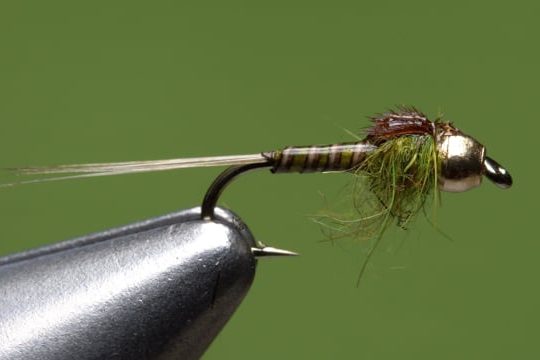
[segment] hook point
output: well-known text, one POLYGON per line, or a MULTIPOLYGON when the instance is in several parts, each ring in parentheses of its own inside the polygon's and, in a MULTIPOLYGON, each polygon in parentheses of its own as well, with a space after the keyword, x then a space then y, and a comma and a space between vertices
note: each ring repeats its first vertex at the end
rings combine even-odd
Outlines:
POLYGON ((295 252, 290 251, 276 248, 267 246, 265 246, 261 248, 253 247, 251 248, 252 254, 257 258, 265 257, 284 256, 298 256, 299 254, 295 252))

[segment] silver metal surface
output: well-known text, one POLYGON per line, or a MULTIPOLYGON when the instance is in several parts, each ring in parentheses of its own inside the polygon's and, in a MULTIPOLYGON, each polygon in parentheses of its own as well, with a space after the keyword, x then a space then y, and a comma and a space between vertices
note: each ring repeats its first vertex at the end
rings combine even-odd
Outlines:
POLYGON ((199 208, 184 211, 0 259, 0 359, 80 360, 93 359, 198 359, 222 328, 246 294, 254 277, 256 262, 251 249, 257 246, 243 222, 227 210, 216 209, 216 219, 211 221, 200 219, 199 208))
POLYGON ((441 171, 439 179, 439 188, 444 191, 451 192, 462 192, 481 185, 484 167, 485 147, 473 138, 458 131, 458 133, 444 134, 438 138, 438 151, 441 162, 441 171))
POLYGON ((513 183, 513 180, 510 174, 507 170, 494 160, 486 156, 484 162, 484 175, 500 188, 503 189, 507 189, 511 187, 513 183))

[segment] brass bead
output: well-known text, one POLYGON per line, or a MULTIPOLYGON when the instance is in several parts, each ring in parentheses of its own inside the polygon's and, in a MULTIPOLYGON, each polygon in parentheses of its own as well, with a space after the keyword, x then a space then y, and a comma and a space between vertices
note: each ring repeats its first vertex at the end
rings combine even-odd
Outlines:
POLYGON ((473 138, 458 131, 458 132, 443 134, 438 137, 437 145, 440 162, 439 187, 442 191, 453 192, 462 192, 471 189, 480 185, 482 180, 485 154, 485 147, 473 138))

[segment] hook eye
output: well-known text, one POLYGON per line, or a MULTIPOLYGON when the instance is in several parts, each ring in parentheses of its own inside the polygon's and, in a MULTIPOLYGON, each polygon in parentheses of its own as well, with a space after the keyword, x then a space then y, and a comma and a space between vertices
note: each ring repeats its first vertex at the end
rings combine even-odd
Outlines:
POLYGON ((506 189, 511 187, 513 182, 512 178, 508 171, 494 160, 486 156, 484 162, 484 175, 499 187, 499 188, 506 189))

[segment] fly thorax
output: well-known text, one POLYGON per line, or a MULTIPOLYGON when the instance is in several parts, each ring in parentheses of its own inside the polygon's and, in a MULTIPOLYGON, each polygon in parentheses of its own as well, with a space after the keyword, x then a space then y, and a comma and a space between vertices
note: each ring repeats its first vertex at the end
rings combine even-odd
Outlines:
POLYGON ((440 162, 439 187, 441 191, 454 192, 462 192, 476 187, 481 184, 483 172, 485 155, 485 147, 472 137, 466 135, 456 129, 453 131, 447 131, 443 132, 437 136, 437 149, 440 162))

